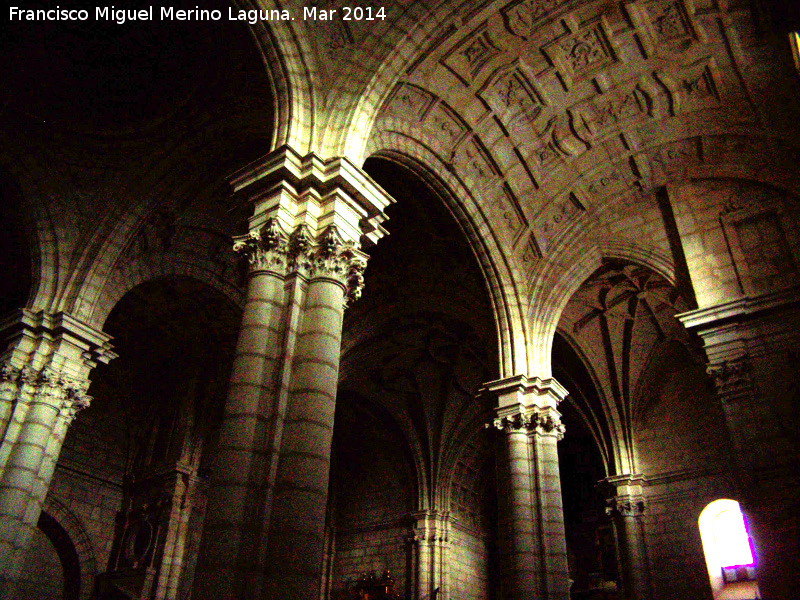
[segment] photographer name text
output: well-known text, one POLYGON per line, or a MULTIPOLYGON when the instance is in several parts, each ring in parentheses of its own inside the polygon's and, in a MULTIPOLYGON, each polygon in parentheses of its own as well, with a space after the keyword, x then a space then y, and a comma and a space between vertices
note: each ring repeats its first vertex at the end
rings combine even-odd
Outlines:
POLYGON ((289 21, 297 18, 307 21, 383 21, 386 17, 385 7, 362 6, 345 6, 335 9, 322 9, 315 6, 302 7, 302 13, 295 15, 288 10, 240 10, 229 7, 226 13, 220 10, 192 9, 178 9, 164 6, 133 10, 129 9, 120 9, 113 6, 96 7, 92 10, 55 7, 51 9, 28 9, 11 6, 10 11, 10 21, 105 21, 122 25, 129 22, 168 21, 244 21, 252 25, 262 21, 289 21))

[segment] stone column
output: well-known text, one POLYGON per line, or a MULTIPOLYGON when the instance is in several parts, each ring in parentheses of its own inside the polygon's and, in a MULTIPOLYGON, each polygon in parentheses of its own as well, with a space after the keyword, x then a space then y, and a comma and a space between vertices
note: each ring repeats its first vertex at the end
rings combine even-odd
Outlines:
POLYGON ((645 508, 645 503, 643 494, 644 476, 636 474, 607 477, 604 482, 608 498, 606 511, 612 519, 617 545, 617 553, 620 563, 620 572, 624 597, 627 600, 647 600, 651 598, 650 569, 644 532, 643 515, 645 508))
POLYGON ((800 379, 797 374, 800 351, 800 288, 792 288, 777 292, 743 299, 678 315, 681 323, 702 337, 708 361, 708 372, 715 386, 735 453, 731 461, 740 489, 738 500, 748 521, 756 552, 758 586, 764 600, 787 600, 800 597, 800 579, 786 574, 800 572, 800 442, 797 403, 800 398, 800 379))
POLYGON ((361 242, 375 243, 382 235, 383 210, 392 200, 361 171, 344 158, 324 160, 313 154, 302 156, 283 146, 232 177, 235 201, 249 213, 248 233, 235 239, 234 249, 246 255, 250 266, 247 300, 217 452, 213 464, 206 523, 194 591, 195 597, 318 599, 320 593, 331 438, 337 384, 342 320, 345 303, 359 298, 367 256, 360 249, 361 242))
POLYGON ((449 567, 448 563, 449 549, 449 534, 450 522, 449 515, 436 510, 425 510, 413 514, 414 524, 410 539, 416 547, 415 582, 414 594, 413 598, 420 600, 427 600, 433 597, 434 592, 439 589, 437 600, 449 600, 449 567))
POLYGON ((88 405, 91 399, 86 393, 89 384, 88 374, 98 361, 107 362, 115 357, 108 344, 110 337, 90 328, 64 313, 53 314, 23 310, 0 325, 9 349, 3 354, 3 380, 0 389, 0 400, 3 404, 3 438, 0 447, 0 597, 14 598, 14 586, 44 502, 68 427, 79 411, 88 405))
POLYGON ((497 468, 502 580, 502 597, 507 599, 530 598, 553 600, 567 600, 569 596, 569 581, 557 449, 556 444, 565 432, 556 406, 567 396, 566 390, 554 380, 529 379, 522 375, 486 384, 480 393, 496 397, 498 405, 493 427, 501 432, 497 437, 497 468))

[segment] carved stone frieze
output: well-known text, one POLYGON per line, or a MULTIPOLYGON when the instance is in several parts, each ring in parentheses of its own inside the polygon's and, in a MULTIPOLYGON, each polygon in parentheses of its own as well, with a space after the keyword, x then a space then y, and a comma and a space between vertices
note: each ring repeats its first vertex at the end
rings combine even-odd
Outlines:
POLYGON ((606 513, 610 516, 616 515, 622 517, 631 518, 643 515, 646 509, 646 505, 643 497, 639 497, 617 496, 606 501, 606 513))
POLYGON ((734 361, 726 361, 719 364, 715 364, 707 366, 707 372, 717 387, 728 387, 749 382, 750 373, 752 369, 749 360, 744 358, 734 361))

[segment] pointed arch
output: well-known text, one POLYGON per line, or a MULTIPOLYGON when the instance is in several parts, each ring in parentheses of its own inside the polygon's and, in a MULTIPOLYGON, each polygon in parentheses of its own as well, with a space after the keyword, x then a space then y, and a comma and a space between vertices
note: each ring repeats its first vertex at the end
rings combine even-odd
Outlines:
POLYGON ((529 372, 528 342, 530 338, 526 317, 527 311, 527 302, 520 288, 522 278, 513 261, 505 252, 503 241, 493 229, 487 216, 460 181, 450 173, 440 159, 420 144, 398 135, 383 134, 371 155, 394 161, 411 170, 436 192, 456 219, 477 259, 491 299, 498 339, 499 353, 500 378, 529 372))

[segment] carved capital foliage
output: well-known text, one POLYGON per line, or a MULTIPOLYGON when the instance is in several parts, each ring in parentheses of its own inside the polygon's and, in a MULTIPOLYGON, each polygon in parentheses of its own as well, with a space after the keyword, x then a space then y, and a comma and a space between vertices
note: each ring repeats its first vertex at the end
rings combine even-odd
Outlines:
POLYGON ((507 433, 522 431, 544 435, 551 435, 563 440, 566 428, 561 422, 560 415, 556 411, 548 409, 541 410, 533 407, 526 409, 522 409, 515 413, 501 416, 495 419, 489 426, 507 433))
POLYGON ((56 370, 46 367, 33 379, 34 397, 45 397, 49 402, 58 407, 61 416, 71 422, 80 410, 88 407, 92 398, 86 394, 90 381, 71 378, 56 370))
POLYGON ((734 361, 723 361, 722 363, 709 365, 707 368, 707 372, 719 390, 732 387, 745 385, 750 382, 751 365, 745 357, 734 361))
POLYGON ((646 509, 646 505, 643 497, 618 496, 607 500, 606 513, 610 516, 618 516, 631 518, 643 515, 646 509))
POLYGON ((62 372, 49 367, 36 371, 27 365, 21 368, 17 367, 6 361, 0 368, 0 384, 11 392, 13 399, 24 402, 45 402, 58 410, 60 415, 71 422, 79 411, 89 406, 92 398, 86 394, 90 383, 88 380, 69 377, 62 372))
POLYGON ((276 272, 281 275, 286 272, 289 243, 288 237, 281 229, 276 219, 270 219, 261 230, 254 230, 245 235, 234 237, 233 250, 247 258, 251 272, 266 271, 276 272))
POLYGON ((367 264, 367 255, 360 250, 358 242, 345 240, 335 225, 330 225, 316 239, 307 225, 300 225, 289 236, 280 226, 276 219, 270 219, 261 230, 256 230, 234 239, 234 251, 241 253, 249 260, 251 272, 268 271, 283 276, 297 274, 309 280, 320 278, 332 279, 344 286, 346 302, 356 300, 360 297, 364 282, 363 274, 367 264))

